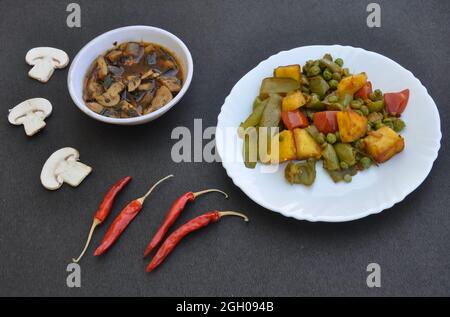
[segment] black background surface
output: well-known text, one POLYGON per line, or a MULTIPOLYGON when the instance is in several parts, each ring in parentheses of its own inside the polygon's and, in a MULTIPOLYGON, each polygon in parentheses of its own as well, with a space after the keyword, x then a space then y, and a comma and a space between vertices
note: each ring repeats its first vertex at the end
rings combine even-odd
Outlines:
POLYGON ((4 118, 0 122, 1 151, 0 216, 0 295, 94 296, 98 295, 199 296, 395 295, 450 295, 449 163, 447 131, 450 63, 450 1, 377 1, 382 6, 382 28, 369 29, 366 25, 366 1, 77 1, 82 7, 82 29, 66 27, 66 6, 70 1, 0 1, 1 110, 4 118), (193 129, 194 118, 202 118, 204 127, 215 125, 221 105, 234 84, 247 72, 262 60, 279 51, 311 44, 342 44, 365 48, 386 55, 413 72, 427 88, 438 106, 442 124, 443 139, 439 157, 425 182, 402 202, 380 214, 348 223, 334 224, 297 221, 263 209, 246 197, 229 179, 220 163, 173 163, 169 152, 175 141, 170 138, 173 127, 184 126, 193 129), (135 24, 152 25, 166 29, 180 37, 190 49, 195 63, 194 80, 188 92, 179 104, 160 119, 143 126, 119 127, 99 123, 82 114, 72 102, 66 87, 67 68, 56 72, 46 85, 26 77, 29 67, 24 61, 26 51, 37 46, 52 46, 64 49, 72 59, 80 48, 95 36, 114 28, 135 24), (142 260, 142 254, 148 241, 163 219, 174 198, 187 191, 217 186, 231 194, 229 201, 216 194, 204 196, 187 208, 177 225, 207 210, 216 208, 242 210, 252 218, 249 226, 237 219, 229 219, 193 234, 180 245, 160 268, 152 274, 144 273, 148 260, 142 260), (53 193, 40 186, 39 175, 43 164, 52 152, 64 146, 71 146, 80 150, 82 162, 94 167, 94 171, 76 190, 67 185, 53 193), (118 179, 129 174, 135 178, 120 196, 111 215, 95 235, 91 247, 82 262, 82 288, 72 290, 66 286, 66 267, 72 257, 77 256, 83 244, 95 210, 107 188, 118 179), (118 211, 127 202, 139 196, 157 179, 172 172, 176 177, 159 187, 139 215, 111 251, 101 258, 91 256, 118 211), (6 119, 9 108, 31 97, 47 97, 55 107, 44 131, 28 139, 21 127, 10 126, 6 119), (382 288, 370 290, 366 285, 366 265, 371 262, 380 263, 382 270, 382 288))

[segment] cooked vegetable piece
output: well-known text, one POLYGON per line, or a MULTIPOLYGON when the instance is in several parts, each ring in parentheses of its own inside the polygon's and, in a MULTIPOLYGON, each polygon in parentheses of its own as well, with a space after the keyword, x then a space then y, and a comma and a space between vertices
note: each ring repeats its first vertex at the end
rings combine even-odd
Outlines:
POLYGON ((156 93, 153 99, 152 98, 151 106, 149 109, 150 112, 155 111, 159 109, 165 105, 170 101, 173 99, 172 93, 170 91, 166 86, 161 86, 156 92, 156 93))
POLYGON ((262 127, 278 127, 281 119, 281 107, 282 97, 276 94, 271 94, 267 100, 267 102, 266 107, 265 107, 261 117, 260 124, 258 124, 262 127))
POLYGON ((139 76, 133 75, 135 76, 129 76, 127 77, 128 83, 128 92, 132 92, 136 90, 139 86, 141 83, 141 79, 139 76))
POLYGON ((262 102, 257 104, 253 111, 245 121, 240 124, 239 134, 242 136, 244 131, 248 128, 250 127, 254 127, 258 126, 261 120, 262 116, 263 113, 268 101, 268 99, 267 99, 262 102))
POLYGON ((366 84, 355 93, 354 98, 360 98, 364 100, 369 99, 369 96, 372 92, 372 83, 369 81, 367 81, 366 84))
POLYGON ((287 94, 287 96, 283 98, 282 103, 282 111, 292 111, 297 109, 305 105, 306 104, 306 100, 303 94, 299 91, 296 91, 291 93, 287 94))
POLYGON ((388 93, 384 94, 384 102, 386 106, 386 111, 391 115, 396 116, 400 116, 400 115, 405 109, 407 105, 409 98, 409 93, 410 95, 409 89, 406 89, 402 91, 397 93, 388 93))
POLYGON ((326 170, 331 171, 340 170, 340 166, 338 157, 336 152, 333 146, 327 143, 324 148, 321 154, 322 154, 323 162, 323 166, 326 170))
POLYGON ((281 116, 283 123, 288 130, 292 130, 295 128, 306 128, 309 124, 308 120, 305 114, 298 110, 294 110, 296 111, 282 111, 281 116))
POLYGON ((257 146, 257 139, 258 137, 256 129, 252 128, 245 130, 244 137, 244 154, 243 152, 245 166, 252 169, 256 167, 257 159, 257 155, 258 151, 257 146))
POLYGON ((326 109, 326 105, 322 100, 321 102, 320 98, 317 94, 313 93, 310 97, 306 104, 306 108, 313 110, 324 110, 326 109))
POLYGON ((157 79, 161 84, 165 86, 173 93, 179 92, 181 89, 181 85, 179 79, 175 77, 167 76, 159 76, 157 79))
POLYGON ((271 163, 279 163, 291 160, 295 160, 297 156, 295 142, 293 132, 289 130, 284 130, 273 137, 279 139, 272 143, 274 145, 278 144, 278 151, 275 149, 272 150, 270 154, 271 158, 271 163))
POLYGON ((98 78, 102 80, 107 76, 108 72, 108 68, 105 60, 103 56, 99 56, 97 59, 97 66, 98 74, 98 78))
POLYGON ((357 174, 357 170, 354 166, 346 169, 340 170, 332 170, 334 171, 327 170, 328 173, 335 183, 342 181, 350 182, 351 181, 351 177, 357 174))
POLYGON ((290 78, 300 82, 301 70, 301 66, 297 64, 295 65, 281 66, 276 68, 274 71, 274 77, 281 78, 290 78))
POLYGON ((347 109, 347 110, 336 113, 340 137, 342 142, 346 143, 355 141, 365 135, 367 130, 367 126, 368 122, 366 117, 357 113, 353 110, 347 109))
POLYGON ((320 159, 322 150, 320 146, 308 132, 306 129, 300 129, 298 128, 293 130, 295 142, 297 153, 297 158, 300 160, 311 158, 320 159))
POLYGON ((118 61, 119 59, 123 54, 123 52, 119 50, 113 50, 107 54, 106 57, 109 60, 114 63, 118 61))
POLYGON ((347 166, 352 166, 356 164, 356 151, 350 144, 346 143, 335 143, 334 146, 335 151, 338 157, 340 162, 345 162, 347 166))
POLYGON ((382 163, 390 159, 391 157, 400 152, 404 149, 404 139, 399 135, 392 129, 386 126, 384 126, 377 130, 369 132, 368 136, 363 139, 363 147, 371 156, 377 163, 382 163))
POLYGON ((338 131, 337 116, 335 115, 339 112, 337 111, 325 111, 321 112, 318 112, 314 114, 313 120, 314 124, 320 132, 325 133, 323 134, 333 133, 337 131, 338 131))
POLYGON ((309 79, 309 83, 310 83, 309 87, 311 91, 312 92, 316 94, 320 97, 324 97, 326 93, 330 88, 329 84, 320 76, 316 76, 309 79))
POLYGON ((384 109, 385 105, 384 101, 383 100, 375 101, 368 100, 367 103, 367 107, 369 111, 369 112, 373 113, 374 112, 380 112, 384 109))
POLYGON ((296 80, 289 78, 282 78, 268 77, 270 78, 265 78, 262 82, 260 89, 260 96, 266 96, 270 94, 286 94, 293 91, 300 89, 300 83, 296 80))
POLYGON ((366 85, 367 80, 367 76, 365 72, 358 74, 343 78, 339 83, 337 87, 337 90, 340 95, 349 94, 353 95, 359 90, 366 85))
POLYGON ((325 58, 319 60, 319 64, 324 68, 328 68, 332 73, 340 73, 342 72, 342 68, 336 63, 325 58))
POLYGON ((292 184, 302 184, 308 186, 312 185, 314 183, 316 176, 316 168, 315 170, 316 162, 314 159, 308 159, 307 162, 295 163, 291 162, 286 166, 285 171, 285 177, 288 182, 292 184))

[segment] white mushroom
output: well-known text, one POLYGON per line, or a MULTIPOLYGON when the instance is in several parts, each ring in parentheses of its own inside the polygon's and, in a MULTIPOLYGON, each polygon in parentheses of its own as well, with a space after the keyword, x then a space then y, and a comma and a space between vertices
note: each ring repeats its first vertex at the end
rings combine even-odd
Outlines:
POLYGON ((65 147, 54 152, 46 161, 42 169, 40 177, 42 185, 49 190, 55 190, 61 187, 64 182, 74 187, 78 186, 92 170, 92 168, 78 161, 79 159, 79 153, 75 148, 65 147))
POLYGON ((28 75, 33 78, 41 82, 45 83, 49 80, 53 73, 55 68, 63 68, 67 66, 69 62, 69 58, 67 54, 62 50, 50 47, 39 47, 31 49, 27 52, 25 59, 28 64, 34 66, 29 72, 28 75))
POLYGON ((11 109, 8 116, 8 120, 11 124, 16 125, 24 125, 25 132, 29 137, 35 134, 46 126, 44 119, 50 115, 52 111, 52 106, 50 102, 46 99, 42 98, 33 98, 24 101, 11 109))

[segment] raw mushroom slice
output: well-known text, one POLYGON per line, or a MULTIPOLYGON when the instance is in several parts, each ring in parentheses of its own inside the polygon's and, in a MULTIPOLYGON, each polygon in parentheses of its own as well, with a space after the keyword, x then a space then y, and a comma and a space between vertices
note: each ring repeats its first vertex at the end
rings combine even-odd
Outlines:
POLYGON ((52 111, 52 106, 50 102, 46 99, 42 98, 33 98, 24 101, 11 109, 8 116, 8 120, 11 124, 16 125, 24 125, 25 132, 28 136, 32 136, 41 130, 46 126, 44 119, 50 115, 52 111))
POLYGON ((39 47, 29 50, 25 58, 25 59, 28 64, 34 66, 29 72, 28 75, 32 78, 44 83, 48 82, 53 73, 55 69, 59 69, 63 68, 67 66, 69 62, 69 58, 67 54, 62 50, 50 47, 39 47))
POLYGON ((89 175, 92 170, 92 168, 78 161, 79 159, 79 153, 76 149, 69 147, 65 147, 54 152, 46 161, 42 169, 40 177, 42 185, 49 190, 55 190, 61 187, 64 182, 74 187, 78 186, 83 181, 85 177, 89 175))

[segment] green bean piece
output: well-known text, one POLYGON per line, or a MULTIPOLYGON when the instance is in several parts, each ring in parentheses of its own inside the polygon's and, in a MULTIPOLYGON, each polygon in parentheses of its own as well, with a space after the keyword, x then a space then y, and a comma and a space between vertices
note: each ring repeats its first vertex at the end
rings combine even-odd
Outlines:
POLYGON ((317 94, 313 93, 312 92, 311 97, 305 105, 307 109, 316 110, 325 110, 326 108, 326 104, 320 100, 320 98, 317 94))
POLYGON ((339 101, 339 97, 335 94, 333 94, 327 97, 327 102, 332 103, 337 103, 339 101))
POLYGON ((326 139, 329 144, 333 144, 336 143, 337 139, 335 134, 333 133, 328 133, 326 137, 326 139))
POLYGON ((317 143, 321 144, 323 144, 319 142, 321 139, 320 133, 316 126, 313 123, 306 128, 307 131, 313 138, 317 143))
POLYGON ((354 100, 350 102, 350 107, 355 110, 356 110, 360 109, 363 104, 360 100, 354 100))
POLYGON ((319 64, 323 66, 321 67, 327 68, 333 73, 342 73, 342 68, 334 62, 324 58, 319 60, 319 64))
POLYGON ((316 94, 321 98, 323 98, 330 87, 329 86, 327 82, 320 76, 314 76, 316 77, 312 77, 309 79, 310 83, 310 87, 309 87, 311 91, 312 92, 316 94))
POLYGON ((337 80, 333 79, 328 82, 330 89, 331 89, 335 90, 337 87, 339 83, 337 80))
POLYGON ((385 125, 381 122, 376 122, 374 126, 375 129, 377 130, 383 127, 385 125))
POLYGON ((348 107, 353 100, 353 95, 351 94, 346 93, 339 99, 339 103, 343 106, 341 107, 344 108, 348 107))
POLYGON ((338 66, 342 67, 344 64, 344 62, 342 58, 338 58, 334 61, 338 66))
POLYGON ((257 151, 258 153, 257 144, 257 136, 256 129, 252 128, 247 130, 246 131, 244 135, 244 145, 243 149, 244 163, 247 168, 253 169, 256 167, 257 159, 257 151))
POLYGON ((296 80, 289 78, 280 78, 271 77, 263 79, 260 89, 260 96, 264 97, 270 94, 284 94, 300 89, 300 83, 296 80))
POLYGON ((258 96, 259 97, 256 97, 254 101, 252 106, 252 110, 256 110, 254 109, 264 101, 258 96))
POLYGON ((333 58, 331 54, 327 53, 323 56, 323 59, 330 60, 328 61, 333 61, 333 58))
POLYGON ((305 162, 297 163, 289 162, 285 169, 285 177, 287 181, 291 184, 302 184, 308 186, 312 185, 314 183, 316 176, 316 161, 313 159, 309 159, 305 162))
POLYGON ((360 161, 361 166, 365 169, 367 169, 371 166, 372 162, 370 158, 368 157, 362 157, 360 161))
POLYGON ((323 166, 326 170, 331 171, 339 170, 340 168, 339 160, 336 152, 333 146, 327 143, 322 152, 323 162, 323 166))
POLYGON ((385 103, 384 105, 384 100, 372 101, 369 100, 367 103, 367 107, 370 113, 371 112, 380 112, 384 109, 385 103))
POLYGON ((334 149, 338 157, 340 162, 345 162, 348 166, 352 166, 356 164, 356 151, 350 144, 346 143, 338 143, 334 144, 334 149))
POLYGON ((325 69, 322 75, 324 79, 328 81, 332 79, 333 78, 333 74, 327 69, 325 69))

